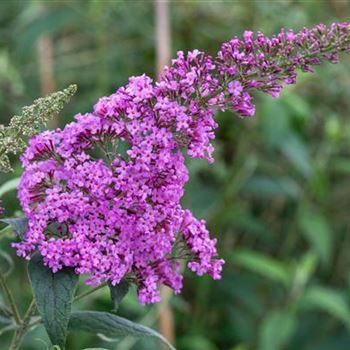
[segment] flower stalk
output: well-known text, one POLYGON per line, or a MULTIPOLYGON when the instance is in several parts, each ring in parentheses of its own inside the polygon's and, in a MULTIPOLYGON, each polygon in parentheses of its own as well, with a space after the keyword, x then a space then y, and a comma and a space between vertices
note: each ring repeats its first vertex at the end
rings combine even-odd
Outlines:
POLYGON ((4 275, 0 268, 0 287, 2 288, 5 295, 8 300, 10 309, 11 309, 13 318, 16 324, 19 325, 21 324, 21 319, 17 306, 16 302, 12 293, 8 286, 4 275))

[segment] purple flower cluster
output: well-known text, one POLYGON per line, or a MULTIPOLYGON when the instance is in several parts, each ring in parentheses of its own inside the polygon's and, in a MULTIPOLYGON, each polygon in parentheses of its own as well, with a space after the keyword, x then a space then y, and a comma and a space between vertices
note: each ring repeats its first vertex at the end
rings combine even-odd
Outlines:
POLYGON ((29 259, 35 249, 39 249, 46 263, 54 272, 64 267, 73 267, 76 273, 89 275, 87 283, 96 285, 105 280, 117 285, 124 277, 138 286, 139 302, 151 304, 160 300, 159 285, 166 284, 179 293, 182 287, 182 276, 180 272, 180 259, 188 260, 188 267, 199 275, 207 273, 215 279, 220 278, 223 260, 217 258, 216 239, 211 239, 204 220, 197 220, 189 210, 183 209, 180 203, 188 177, 183 150, 192 158, 202 158, 212 162, 214 130, 217 126, 213 116, 216 109, 230 109, 242 116, 252 116, 255 110, 251 94, 251 90, 259 90, 277 97, 283 83, 294 84, 298 68, 309 71, 323 59, 335 62, 339 51, 350 51, 350 26, 346 23, 332 25, 329 29, 322 25, 296 33, 283 31, 271 39, 265 37, 260 33, 245 32, 242 40, 235 38, 224 44, 215 59, 197 50, 185 54, 181 51, 155 84, 145 75, 130 78, 129 83, 110 96, 100 98, 91 113, 77 115, 74 121, 61 130, 46 131, 32 138, 22 160, 24 170, 19 189, 19 197, 24 211, 30 222, 23 242, 13 244, 19 255, 29 259))

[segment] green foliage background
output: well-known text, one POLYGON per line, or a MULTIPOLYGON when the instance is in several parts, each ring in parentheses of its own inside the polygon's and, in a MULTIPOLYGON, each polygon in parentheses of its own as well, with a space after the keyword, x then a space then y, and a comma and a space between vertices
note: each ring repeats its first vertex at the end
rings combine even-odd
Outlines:
MULTIPOLYGON (((344 56, 340 65, 326 65, 317 69, 315 74, 300 74, 297 85, 284 90, 279 100, 256 95, 257 113, 253 119, 239 119, 231 113, 217 114, 220 127, 217 132, 215 163, 211 167, 204 161, 189 161, 191 176, 184 202, 196 215, 206 219, 213 235, 218 237, 220 254, 226 261, 222 280, 215 282, 205 277, 200 278, 186 271, 184 293, 171 299, 176 328, 176 347, 181 350, 350 350, 350 344, 350 157, 350 58, 344 56)), ((7 123, 12 115, 41 94, 36 43, 41 34, 48 33, 53 38, 55 78, 57 90, 76 82, 80 88, 70 105, 66 107, 59 122, 62 127, 75 113, 88 111, 99 96, 111 93, 131 76, 145 73, 155 77, 154 7, 151 1, 0 1, 0 123, 7 123)), ((297 29, 319 23, 350 19, 350 5, 349 1, 319 0, 297 1, 287 0, 251 1, 171 1, 172 52, 197 48, 215 54, 220 44, 247 29, 259 30, 271 35, 282 27, 297 29)), ((128 339, 113 340, 82 333, 69 335, 67 348, 73 350, 96 346, 121 350, 161 349, 153 342, 128 339)), ((156 327, 159 306, 145 307, 138 305, 133 290, 121 305, 120 315, 156 327)), ((10 281, 24 307, 30 301, 30 292, 23 261, 14 257, 15 264, 10 281)), ((107 311, 112 309, 107 290, 81 303, 79 307, 107 311)), ((22 350, 46 349, 45 344, 37 338, 48 340, 42 327, 28 334, 22 350)), ((20 209, 14 191, 2 196, 9 217, 20 209)), ((1 175, 0 184, 22 172, 17 163, 14 174, 1 175)), ((13 256, 9 240, 2 240, 0 248, 13 256)), ((9 338, 0 336, 0 350, 7 349, 9 338)))

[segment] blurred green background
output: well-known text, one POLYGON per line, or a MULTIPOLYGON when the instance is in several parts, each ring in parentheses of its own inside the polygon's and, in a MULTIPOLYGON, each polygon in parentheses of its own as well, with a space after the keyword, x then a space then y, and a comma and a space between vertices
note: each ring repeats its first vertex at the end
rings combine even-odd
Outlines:
MULTIPOLYGON (((206 219, 213 235, 219 238, 218 250, 226 262, 221 282, 186 272, 185 285, 182 295, 171 298, 170 303, 175 325, 176 345, 179 350, 350 350, 350 161, 350 58, 343 55, 341 64, 318 67, 315 74, 300 74, 297 85, 286 88, 278 101, 262 95, 256 95, 257 113, 253 119, 239 119, 231 113, 218 113, 220 127, 217 131, 215 162, 211 167, 204 161, 189 161, 191 174, 183 204, 198 216, 206 219)), ((78 83, 79 91, 54 125, 64 126, 76 112, 88 112, 99 96, 109 94, 127 82, 129 76, 145 73, 155 77, 155 21, 153 1, 11 1, 2 0, 0 4, 0 122, 5 124, 24 105, 51 89, 61 89, 71 83, 78 83)), ((215 54, 221 43, 248 29, 259 30, 271 35, 283 27, 297 29, 316 24, 350 19, 350 1, 318 0, 299 1, 285 0, 257 1, 172 1, 170 5, 172 52, 197 48, 215 54)), ((161 346, 151 341, 135 341, 129 338, 114 340, 82 333, 70 335, 67 349, 72 350, 101 346, 110 349, 158 350, 161 346)), ((119 314, 157 328, 160 305, 143 307, 138 304, 133 290, 122 304, 119 314)), ((23 260, 15 257, 8 240, 2 240, 0 248, 13 255, 15 265, 10 280, 23 309, 31 297, 23 260)), ((38 328, 26 337, 22 350, 46 349, 47 338, 43 328, 38 328)), ((108 291, 102 291, 76 307, 103 310, 111 310, 108 291)), ((9 217, 20 209, 14 191, 2 197, 9 217)), ((14 173, 0 176, 0 184, 21 174, 18 162, 14 173)), ((8 349, 9 335, 0 336, 0 350, 8 349)))

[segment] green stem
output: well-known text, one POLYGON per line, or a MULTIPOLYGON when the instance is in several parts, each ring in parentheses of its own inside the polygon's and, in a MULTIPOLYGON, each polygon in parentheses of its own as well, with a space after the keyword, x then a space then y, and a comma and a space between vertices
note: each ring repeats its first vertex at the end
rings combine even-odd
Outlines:
POLYGON ((100 289, 104 288, 107 284, 106 282, 105 282, 100 285, 89 290, 78 295, 74 298, 74 301, 76 301, 80 300, 85 297, 91 294, 100 289))
POLYGON ((15 332, 12 342, 10 346, 10 350, 15 350, 19 349, 19 347, 22 341, 24 336, 27 332, 30 327, 31 327, 30 322, 31 317, 34 312, 36 307, 35 302, 33 299, 27 310, 23 319, 23 320, 18 328, 15 332))
POLYGON ((11 309, 12 313, 14 319, 16 324, 19 325, 21 324, 21 319, 15 300, 10 290, 7 285, 5 278, 0 268, 0 285, 4 292, 9 302, 9 305, 11 309))

